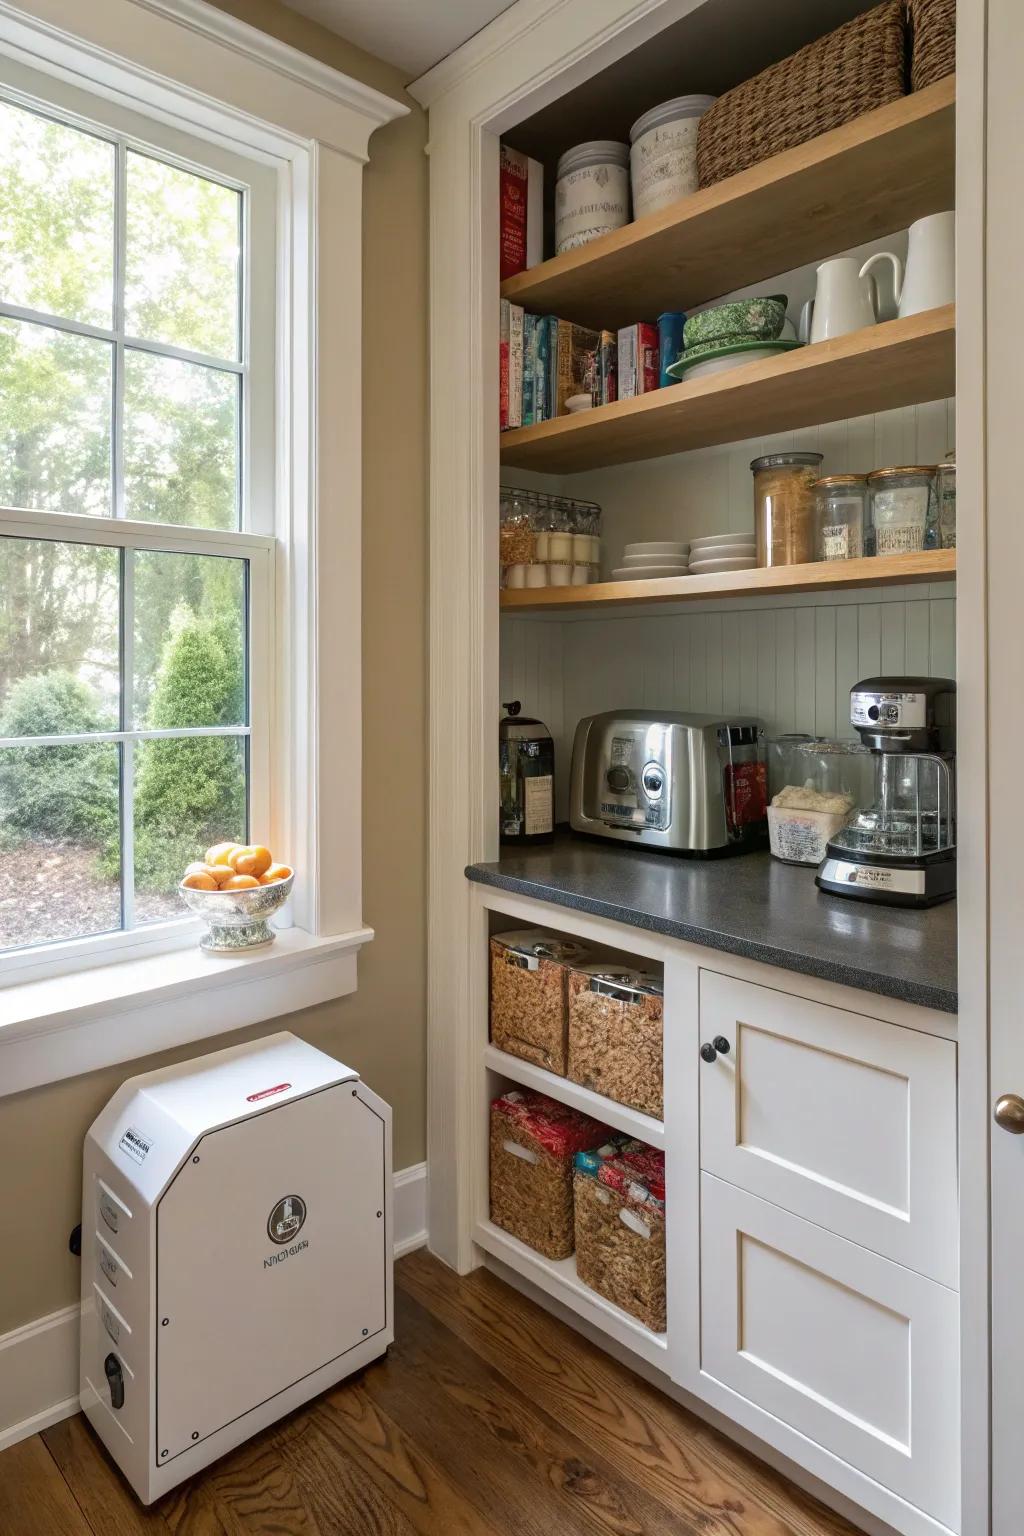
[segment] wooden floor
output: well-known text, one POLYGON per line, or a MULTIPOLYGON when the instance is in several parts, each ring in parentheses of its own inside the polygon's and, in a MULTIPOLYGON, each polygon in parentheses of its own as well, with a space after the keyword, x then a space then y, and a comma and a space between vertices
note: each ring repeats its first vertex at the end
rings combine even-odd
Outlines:
POLYGON ((657 1536, 852 1536, 853 1529, 484 1270, 462 1280, 423 1252, 403 1258, 396 1270, 396 1340, 387 1357, 271 1428, 145 1511, 129 1491, 80 1415, 0 1454, 0 1536, 293 1536, 657 1536))

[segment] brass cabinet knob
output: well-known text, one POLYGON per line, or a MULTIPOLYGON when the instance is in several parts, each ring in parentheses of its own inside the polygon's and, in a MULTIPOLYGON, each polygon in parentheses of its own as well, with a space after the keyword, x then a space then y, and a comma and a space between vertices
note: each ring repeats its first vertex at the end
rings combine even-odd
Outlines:
POLYGON ((1002 1095, 997 1101, 994 1112, 994 1120, 1001 1128, 1017 1135, 1024 1134, 1024 1098, 1014 1094, 1002 1095))

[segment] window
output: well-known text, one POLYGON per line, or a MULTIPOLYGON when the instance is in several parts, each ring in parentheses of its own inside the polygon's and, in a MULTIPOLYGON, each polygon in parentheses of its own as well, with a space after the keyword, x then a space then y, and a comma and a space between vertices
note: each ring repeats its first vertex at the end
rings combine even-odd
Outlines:
POLYGON ((126 130, 98 100, 89 117, 0 86, 0 952, 129 932, 185 918, 175 888, 184 867, 213 841, 267 833, 266 635, 271 617, 272 547, 265 510, 273 482, 273 300, 266 308, 257 345, 249 333, 254 283, 273 290, 272 192, 259 186, 260 167, 231 163, 228 154, 142 121, 147 136, 126 130))

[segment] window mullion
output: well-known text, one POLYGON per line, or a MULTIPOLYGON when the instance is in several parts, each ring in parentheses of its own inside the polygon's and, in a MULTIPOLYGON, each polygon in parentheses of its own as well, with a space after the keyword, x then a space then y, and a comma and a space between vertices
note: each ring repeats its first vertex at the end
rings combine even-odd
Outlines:
POLYGON ((114 288, 114 388, 112 434, 113 516, 122 519, 125 515, 124 479, 125 301, 127 231, 127 149, 124 141, 118 141, 116 149, 114 288))

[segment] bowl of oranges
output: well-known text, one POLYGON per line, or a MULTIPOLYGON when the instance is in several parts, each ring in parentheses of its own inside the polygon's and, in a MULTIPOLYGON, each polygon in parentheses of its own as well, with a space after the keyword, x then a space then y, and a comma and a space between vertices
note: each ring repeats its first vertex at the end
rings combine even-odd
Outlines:
POLYGON ((294 871, 287 865, 275 862, 269 849, 264 846, 223 842, 208 848, 204 860, 188 865, 178 889, 189 908, 203 919, 209 929, 201 941, 201 948, 214 953, 233 953, 271 944, 275 936, 268 920, 287 900, 294 882, 294 871))

